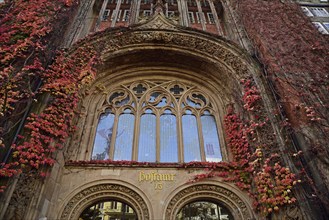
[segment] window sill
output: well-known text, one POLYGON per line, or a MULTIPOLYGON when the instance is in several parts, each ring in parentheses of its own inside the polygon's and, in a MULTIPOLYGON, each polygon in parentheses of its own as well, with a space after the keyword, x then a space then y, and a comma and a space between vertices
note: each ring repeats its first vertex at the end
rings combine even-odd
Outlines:
POLYGON ((155 167, 158 168, 210 168, 215 169, 219 168, 223 168, 234 167, 234 163, 230 163, 228 167, 228 163, 223 161, 219 162, 200 162, 178 163, 164 163, 148 162, 126 161, 122 161, 102 160, 80 161, 71 161, 71 160, 65 163, 66 168, 67 167, 122 167, 134 167, 153 168, 155 167))

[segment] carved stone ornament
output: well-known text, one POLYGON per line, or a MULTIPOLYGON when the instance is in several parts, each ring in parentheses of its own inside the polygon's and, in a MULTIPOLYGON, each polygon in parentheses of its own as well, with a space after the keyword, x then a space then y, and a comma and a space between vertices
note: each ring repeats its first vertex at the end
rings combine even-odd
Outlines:
POLYGON ((139 219, 146 219, 144 220, 150 219, 148 207, 142 197, 134 191, 125 186, 120 185, 116 184, 100 184, 98 185, 92 186, 81 191, 71 198, 65 206, 60 218, 61 220, 70 219, 78 219, 83 210, 94 203, 103 199, 108 199, 106 198, 114 199, 118 199, 122 200, 129 205, 134 209, 139 219))
POLYGON ((202 185, 194 185, 184 189, 176 194, 171 200, 168 205, 166 211, 166 217, 171 220, 176 219, 176 216, 180 209, 189 203, 198 200, 206 198, 209 199, 216 200, 226 206, 230 210, 234 217, 234 219, 252 219, 251 213, 247 206, 238 195, 231 191, 225 188, 219 186, 213 185, 204 184, 202 185))
POLYGON ((301 211, 298 206, 294 205, 292 205, 287 207, 286 207, 285 211, 285 215, 283 216, 282 220, 301 220, 306 219, 303 216, 302 212, 301 211))
POLYGON ((139 49, 137 48, 144 49, 149 45, 153 48, 166 48, 169 50, 178 49, 182 51, 191 52, 199 56, 207 59, 211 59, 230 71, 240 77, 248 75, 248 69, 255 69, 253 62, 247 53, 242 51, 227 40, 219 36, 216 37, 209 34, 191 30, 187 30, 186 28, 176 25, 166 18, 162 12, 156 14, 146 22, 138 25, 118 30, 114 29, 115 30, 108 29, 102 32, 99 32, 85 40, 83 40, 71 48, 72 53, 78 47, 88 46, 89 44, 93 44, 101 50, 103 60, 105 61, 116 55, 116 54, 132 48, 139 49))
POLYGON ((7 209, 5 214, 6 220, 22 220, 26 219, 28 212, 29 209, 26 207, 31 207, 37 196, 35 193, 36 192, 40 190, 42 182, 38 175, 34 173, 29 174, 25 174, 23 173, 19 175, 19 179, 16 186, 10 201, 10 203, 7 209))
POLYGON ((164 29, 173 30, 177 30, 177 26, 168 19, 165 16, 162 12, 155 14, 154 16, 145 22, 145 20, 143 24, 142 22, 141 25, 136 27, 136 29, 164 29))
MULTIPOLYGON (((199 36, 194 35, 181 32, 171 31, 165 30, 161 31, 157 30, 143 30, 137 31, 124 32, 111 37, 106 43, 103 53, 106 55, 102 58, 105 60, 115 52, 125 48, 142 47, 149 43, 153 46, 162 46, 168 48, 178 48, 189 51, 193 51, 203 56, 217 60, 227 68, 234 72, 240 77, 248 74, 247 65, 242 60, 242 54, 235 54, 229 44, 223 45, 216 41, 199 36)), ((153 24, 149 23, 145 24, 159 25, 156 18, 153 24)))

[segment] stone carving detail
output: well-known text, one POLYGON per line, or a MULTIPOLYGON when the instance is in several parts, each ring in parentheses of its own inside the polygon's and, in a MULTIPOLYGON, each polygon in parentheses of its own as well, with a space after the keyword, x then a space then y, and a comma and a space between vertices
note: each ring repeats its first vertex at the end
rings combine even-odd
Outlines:
MULTIPOLYGON (((180 32, 173 30, 172 31, 168 30, 136 30, 138 31, 127 32, 111 36, 107 43, 105 48, 104 53, 111 53, 119 50, 122 48, 145 43, 154 43, 168 47, 173 46, 184 48, 184 49, 197 51, 199 53, 203 53, 209 57, 216 59, 227 66, 233 71, 234 71, 240 76, 247 75, 248 72, 246 64, 242 61, 241 54, 234 54, 230 48, 211 39, 206 38, 186 33, 180 32)), ((154 18, 153 22, 148 23, 139 28, 156 28, 156 26, 160 24, 165 25, 162 23, 157 23, 160 21, 154 18)))
POLYGON ((303 215, 300 209, 295 205, 290 205, 292 206, 288 206, 285 211, 285 214, 282 219, 285 220, 304 220, 303 215))
POLYGON ((74 21, 71 28, 72 31, 69 32, 69 35, 68 35, 66 40, 63 40, 63 43, 64 41, 66 47, 68 47, 72 45, 78 36, 83 26, 85 26, 81 24, 84 22, 88 15, 88 9, 92 7, 92 4, 95 2, 92 0, 85 0, 80 3, 80 5, 79 10, 75 20, 74 21))
POLYGON ((99 185, 92 186, 80 192, 73 197, 69 201, 66 205, 60 219, 78 219, 79 215, 83 210, 85 206, 97 201, 101 198, 120 198, 121 200, 125 200, 125 202, 133 207, 136 212, 138 219, 150 219, 149 214, 148 208, 143 198, 134 191, 124 186, 116 184, 101 184, 99 185))
POLYGON ((145 21, 146 20, 142 20, 139 22, 145 22, 145 23, 140 25, 141 26, 136 27, 136 29, 159 29, 176 30, 177 28, 178 27, 174 24, 173 24, 170 22, 169 21, 162 12, 157 14, 149 20, 145 21))
POLYGON ((229 190, 219 186, 204 184, 206 185, 197 185, 191 186, 181 191, 174 196, 169 203, 166 210, 166 215, 171 219, 175 219, 175 216, 178 212, 182 204, 185 204, 198 198, 214 198, 226 205, 230 209, 235 211, 234 214, 238 219, 251 219, 252 217, 246 205, 236 194, 229 190))
POLYGON ((25 174, 23 173, 19 175, 19 178, 9 205, 6 212, 5 217, 6 215, 6 219, 11 220, 11 219, 20 220, 26 219, 26 215, 29 211, 28 206, 29 208, 33 204, 36 195, 35 192, 39 192, 42 182, 38 175, 34 173, 29 174, 25 174))

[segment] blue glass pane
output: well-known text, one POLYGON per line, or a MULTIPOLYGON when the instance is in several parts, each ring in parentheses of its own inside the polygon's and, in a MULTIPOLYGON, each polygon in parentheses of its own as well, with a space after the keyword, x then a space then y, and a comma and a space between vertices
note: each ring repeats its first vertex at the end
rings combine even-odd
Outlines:
POLYGON ((162 98, 160 102, 155 106, 158 107, 163 107, 167 105, 167 99, 166 98, 162 98))
POLYGON ((195 103, 197 102, 190 100, 192 99, 187 98, 187 104, 192 107, 196 108, 200 108, 202 106, 198 103, 195 103))
POLYGON ((184 153, 184 162, 197 161, 201 161, 200 148, 198 134, 196 117, 193 115, 183 115, 182 120, 183 133, 184 153))
POLYGON ((166 110, 164 114, 160 117, 160 162, 178 162, 178 151, 177 136, 177 132, 176 117, 170 113, 172 112, 167 110, 166 110))
POLYGON ((156 116, 149 110, 146 111, 147 114, 142 115, 140 125, 139 148, 138 146, 138 161, 151 162, 155 162, 156 160, 156 116))
POLYGON ((222 158, 220 150, 220 146, 215 119, 213 116, 209 115, 203 115, 202 117, 201 115, 202 130, 204 142, 204 147, 207 161, 218 162, 222 160, 222 158))
POLYGON ((92 160, 104 160, 109 159, 109 151, 112 134, 113 127, 115 115, 109 112, 108 112, 101 115, 98 124, 97 128, 96 133, 92 155, 92 160))
POLYGON ((152 93, 150 97, 149 102, 155 102, 157 98, 160 94, 159 92, 156 92, 152 93))
POLYGON ((120 115, 119 119, 117 132, 116 137, 114 153, 114 160, 131 160, 132 158, 133 137, 134 133, 134 121, 135 117, 134 116, 128 108, 124 113, 120 115))

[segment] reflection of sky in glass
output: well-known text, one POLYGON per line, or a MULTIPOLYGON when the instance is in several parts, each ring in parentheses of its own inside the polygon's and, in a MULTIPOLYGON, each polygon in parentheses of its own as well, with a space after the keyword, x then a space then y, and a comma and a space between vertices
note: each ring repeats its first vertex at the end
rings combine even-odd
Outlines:
POLYGON ((213 116, 209 115, 203 115, 202 117, 201 115, 202 130, 204 142, 204 146, 206 157, 206 161, 218 162, 222 160, 222 157, 220 151, 220 146, 218 137, 216 124, 215 119, 213 116))
POLYGON ((109 151, 110 143, 112 135, 112 132, 114 120, 114 114, 107 113, 103 114, 102 114, 99 120, 98 126, 97 127, 96 134, 93 151, 92 156, 92 160, 104 160, 109 159, 109 151))
POLYGON ((133 135, 134 133, 134 118, 135 118, 133 114, 130 114, 132 110, 126 109, 123 114, 120 115, 119 119, 117 132, 116 137, 114 156, 113 160, 131 160, 132 158, 133 135))
MULTIPOLYGON (((200 150, 198 134, 196 117, 193 115, 183 115, 182 118, 183 135, 184 151, 184 162, 197 161, 201 161, 200 150)), ((187 111, 188 114, 191 111, 187 111)))
POLYGON ((115 103, 117 106, 121 106, 127 104, 129 102, 130 98, 128 95, 125 99, 118 101, 115 103))
POLYGON ((149 100, 150 102, 154 102, 156 99, 160 94, 159 92, 156 92, 152 93, 149 100))
POLYGON ((160 117, 160 162, 178 162, 178 155, 177 136, 176 117, 170 113, 172 112, 168 110, 166 110, 164 114, 160 117))
POLYGON ((158 107, 163 107, 167 105, 167 99, 166 98, 162 98, 160 102, 155 106, 158 107))
POLYGON ((140 125, 139 148, 138 146, 138 161, 155 162, 156 160, 156 117, 152 112, 152 111, 147 109, 146 114, 142 115, 140 125))

